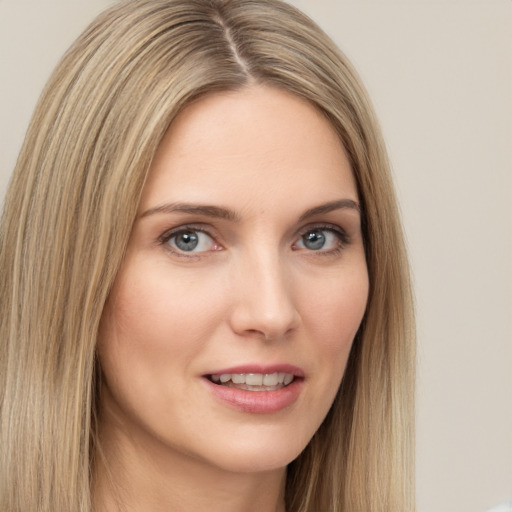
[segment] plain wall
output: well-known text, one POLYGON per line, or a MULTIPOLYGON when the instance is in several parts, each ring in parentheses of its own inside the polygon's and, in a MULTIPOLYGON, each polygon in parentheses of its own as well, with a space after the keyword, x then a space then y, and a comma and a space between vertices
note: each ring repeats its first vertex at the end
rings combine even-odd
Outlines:
MULTIPOLYGON (((297 0, 293 3, 309 13, 333 38, 352 60, 369 90, 379 115, 392 159, 413 268, 417 302, 419 344, 417 474, 419 512, 479 512, 512 496, 512 206, 512 0, 297 0)), ((0 199, 3 195, 35 102, 53 66, 70 43, 102 8, 112 3, 105 0, 0 0, 0 199)))

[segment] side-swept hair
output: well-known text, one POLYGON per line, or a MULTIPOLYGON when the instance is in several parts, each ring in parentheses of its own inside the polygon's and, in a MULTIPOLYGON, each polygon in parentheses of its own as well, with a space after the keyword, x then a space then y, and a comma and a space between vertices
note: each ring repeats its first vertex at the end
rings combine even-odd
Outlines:
POLYGON ((177 113, 196 97, 222 90, 237 90, 249 84, 264 84, 281 88, 306 99, 325 115, 337 131, 349 157, 357 183, 363 211, 363 232, 370 282, 368 309, 353 346, 344 379, 328 416, 302 454, 288 468, 286 500, 287 512, 410 512, 414 510, 413 432, 414 334, 408 264, 386 153, 370 102, 353 68, 331 41, 308 17, 279 0, 133 0, 120 2, 99 16, 66 53, 47 85, 35 111, 8 191, 0 231, 0 378, 1 419, 0 450, 0 510, 12 512, 91 512, 90 482, 94 471, 98 378, 95 345, 103 308, 123 257, 146 176, 159 142, 177 113))

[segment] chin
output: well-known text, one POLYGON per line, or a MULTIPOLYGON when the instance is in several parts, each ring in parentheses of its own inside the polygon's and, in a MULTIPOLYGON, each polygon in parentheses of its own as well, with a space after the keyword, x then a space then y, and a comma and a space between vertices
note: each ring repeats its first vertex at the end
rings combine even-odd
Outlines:
POLYGON ((229 444, 222 447, 221 443, 217 444, 215 453, 210 453, 208 458, 218 467, 226 471, 237 473, 254 473, 274 471, 284 468, 299 456, 306 446, 308 442, 291 442, 290 436, 273 440, 265 441, 265 436, 262 436, 258 439, 244 442, 239 438, 236 443, 230 440, 229 444))

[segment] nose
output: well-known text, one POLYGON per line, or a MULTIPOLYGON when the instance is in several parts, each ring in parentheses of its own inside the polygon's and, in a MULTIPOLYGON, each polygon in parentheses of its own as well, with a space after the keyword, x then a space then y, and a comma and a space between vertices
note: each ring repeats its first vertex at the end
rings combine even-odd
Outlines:
POLYGON ((260 338, 266 340, 274 340, 283 339, 298 327, 300 323, 300 315, 294 300, 292 277, 280 259, 278 254, 264 255, 253 255, 248 261, 242 262, 233 269, 234 274, 232 281, 234 299, 230 316, 231 329, 240 336, 260 338))

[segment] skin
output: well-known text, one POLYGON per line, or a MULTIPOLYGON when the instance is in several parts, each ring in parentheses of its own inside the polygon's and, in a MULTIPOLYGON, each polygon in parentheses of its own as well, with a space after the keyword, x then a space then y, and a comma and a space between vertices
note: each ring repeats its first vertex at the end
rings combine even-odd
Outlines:
POLYGON ((153 163, 124 260, 104 313, 98 346, 103 378, 100 432, 105 454, 96 476, 95 501, 99 510, 114 511, 120 502, 126 511, 284 511, 285 467, 304 449, 330 408, 344 372, 351 345, 365 311, 368 292, 368 277, 363 245, 356 184, 345 151, 330 123, 303 99, 274 88, 258 85, 231 92, 217 93, 199 99, 181 112, 165 135, 153 163), (303 369, 304 377, 297 400, 280 411, 255 415, 230 407, 213 395, 203 376, 212 370, 250 363, 266 364, 289 363, 303 369), (229 210, 230 214, 220 218, 203 212, 171 211, 174 204, 208 205, 229 210), (180 251, 176 230, 185 226, 201 241, 194 251, 180 251), (305 237, 316 229, 326 240, 320 249, 306 245, 305 237), (341 200, 346 201, 323 212, 309 210, 341 200))

